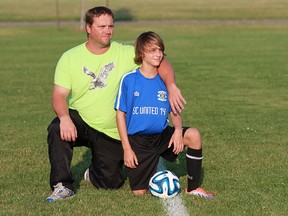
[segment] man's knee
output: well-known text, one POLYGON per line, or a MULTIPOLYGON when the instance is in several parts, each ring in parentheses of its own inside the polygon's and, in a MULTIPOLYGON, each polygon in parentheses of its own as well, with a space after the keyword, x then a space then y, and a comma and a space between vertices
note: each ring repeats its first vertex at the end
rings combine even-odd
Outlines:
POLYGON ((105 177, 99 178, 99 175, 98 177, 94 177, 93 174, 90 179, 91 183, 97 188, 100 189, 117 189, 123 186, 124 182, 124 179, 121 177, 117 177, 113 176, 109 177, 105 177))

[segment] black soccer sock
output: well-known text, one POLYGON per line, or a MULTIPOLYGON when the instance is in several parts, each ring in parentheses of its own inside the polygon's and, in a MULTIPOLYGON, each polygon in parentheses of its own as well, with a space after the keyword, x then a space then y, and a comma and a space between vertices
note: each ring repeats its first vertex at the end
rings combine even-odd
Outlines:
POLYGON ((201 175, 202 159, 202 149, 197 150, 189 148, 188 149, 186 155, 186 159, 188 178, 188 192, 197 188, 199 185, 201 175))

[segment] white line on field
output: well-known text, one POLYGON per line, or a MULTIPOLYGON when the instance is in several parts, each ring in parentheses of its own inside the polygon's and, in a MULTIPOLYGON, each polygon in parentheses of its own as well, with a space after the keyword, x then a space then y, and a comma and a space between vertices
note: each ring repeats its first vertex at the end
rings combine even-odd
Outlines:
MULTIPOLYGON (((161 199, 163 206, 163 207, 165 211, 168 216, 189 216, 187 209, 184 204, 184 202, 181 198, 180 194, 176 196, 176 197, 164 199, 161 199)), ((157 170, 165 170, 166 168, 166 167, 162 158, 160 158, 160 160, 157 168, 159 169, 157 170)))

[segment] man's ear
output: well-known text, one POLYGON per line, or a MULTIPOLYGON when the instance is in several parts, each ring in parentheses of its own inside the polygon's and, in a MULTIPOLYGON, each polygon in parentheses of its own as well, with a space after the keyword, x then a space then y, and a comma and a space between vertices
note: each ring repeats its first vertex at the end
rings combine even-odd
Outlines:
POLYGON ((87 34, 90 34, 91 32, 91 25, 90 24, 86 24, 85 27, 87 34))

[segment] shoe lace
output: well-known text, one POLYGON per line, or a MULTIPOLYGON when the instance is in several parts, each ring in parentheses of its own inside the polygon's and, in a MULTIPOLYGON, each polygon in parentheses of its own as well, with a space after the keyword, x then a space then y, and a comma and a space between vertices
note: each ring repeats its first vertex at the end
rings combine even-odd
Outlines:
POLYGON ((56 185, 52 187, 54 187, 54 190, 51 196, 59 196, 59 192, 61 192, 61 188, 63 191, 64 187, 65 186, 60 185, 56 185))

